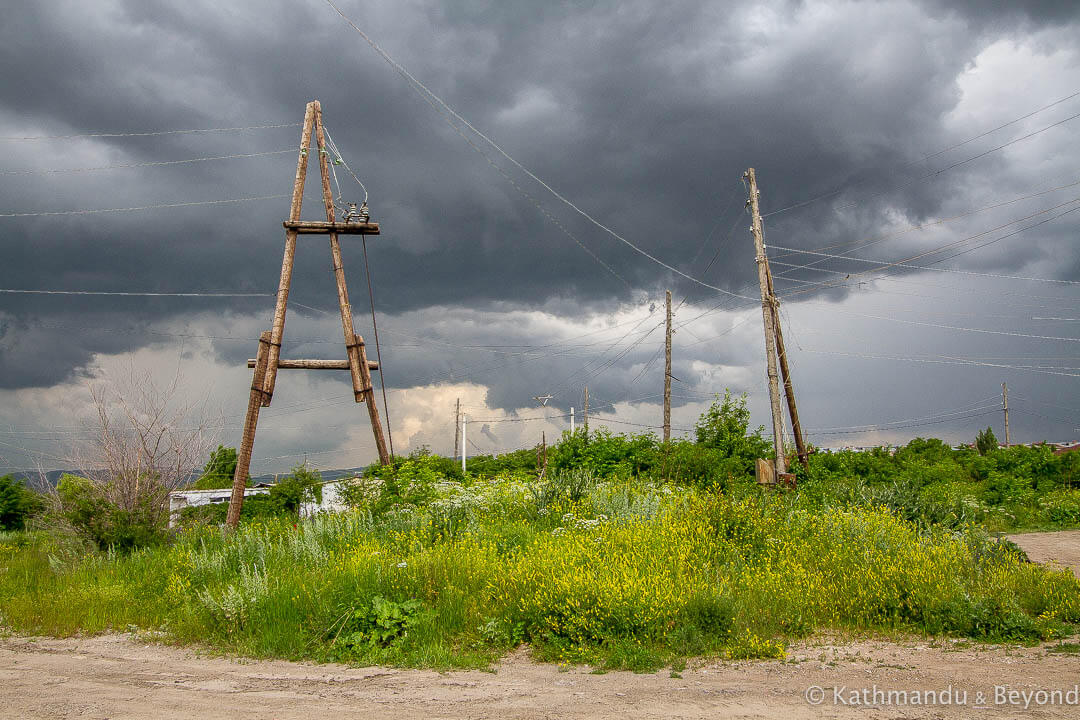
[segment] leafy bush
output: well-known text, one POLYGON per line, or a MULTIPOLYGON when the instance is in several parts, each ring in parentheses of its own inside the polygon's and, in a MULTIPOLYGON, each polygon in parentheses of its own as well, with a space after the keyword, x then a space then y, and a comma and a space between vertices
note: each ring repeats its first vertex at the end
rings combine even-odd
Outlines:
POLYGON ((30 490, 19 480, 10 475, 0 476, 0 530, 18 530, 23 528, 27 519, 42 509, 42 503, 40 498, 37 494, 30 490))
POLYGON ((658 482, 670 482, 675 484, 717 490, 729 490, 738 480, 752 477, 753 460, 749 458, 728 456, 723 449, 705 446, 683 440, 673 440, 658 446, 656 459, 652 466, 644 475, 658 482))
POLYGON ((294 517, 298 516, 301 504, 305 502, 321 502, 322 496, 322 478, 319 472, 307 468, 306 464, 301 464, 294 467, 290 475, 281 479, 270 488, 269 497, 269 503, 278 513, 294 517))
MULTIPOLYGON (((180 528, 189 528, 197 526, 220 526, 226 523, 229 504, 224 502, 185 507, 178 513, 177 524, 180 528)), ((272 499, 269 494, 247 495, 242 506, 240 519, 241 523, 280 516, 283 514, 281 504, 272 499)))
POLYGON ((145 497, 132 508, 123 508, 111 502, 103 489, 86 478, 66 474, 61 477, 57 489, 60 502, 60 514, 78 534, 89 540, 102 550, 129 552, 135 549, 162 544, 167 539, 166 518, 163 512, 161 500, 150 496, 145 497))
POLYGON ((1080 490, 1074 489, 1062 489, 1049 493, 1039 501, 1045 511, 1048 518, 1051 522, 1059 525, 1070 526, 1080 525, 1080 490))
POLYGON ((629 478, 649 470, 656 461, 657 439, 650 433, 637 435, 615 434, 602 428, 593 430, 587 438, 584 431, 564 432, 561 440, 549 453, 549 466, 554 471, 577 470, 587 471, 599 477, 616 477, 629 478))
POLYGON ((376 595, 370 604, 346 609, 330 641, 332 655, 341 660, 351 659, 373 649, 387 647, 405 638, 423 606, 417 599, 396 602, 376 595))
POLYGON ((1073 474, 1080 471, 1080 453, 1066 453, 1057 457, 1048 446, 1014 446, 989 450, 984 456, 969 448, 953 449, 939 440, 917 438, 894 452, 886 447, 867 452, 820 452, 810 455, 810 471, 800 483, 798 495, 825 505, 839 502, 886 505, 919 524, 958 527, 973 521, 995 531, 1080 525, 1080 518, 1071 521, 1069 494, 1058 492, 1073 486, 1073 474))
POLYGON ((392 509, 404 506, 417 507, 426 504, 436 497, 436 485, 448 479, 444 473, 445 459, 422 451, 390 465, 375 465, 368 468, 361 479, 342 488, 338 495, 347 506, 378 516, 392 509))
MULTIPOLYGON (((468 458, 467 463, 470 476, 491 478, 501 473, 526 472, 535 471, 537 463, 537 448, 519 450, 498 455, 476 455, 468 458)), ((442 475, 451 480, 463 480, 460 463, 447 459, 447 463, 440 465, 439 470, 442 475)))

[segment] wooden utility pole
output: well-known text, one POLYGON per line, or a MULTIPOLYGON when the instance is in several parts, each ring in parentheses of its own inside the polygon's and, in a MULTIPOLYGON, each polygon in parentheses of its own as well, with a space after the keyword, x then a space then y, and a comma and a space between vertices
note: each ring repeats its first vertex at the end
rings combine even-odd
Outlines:
POLYGON ((587 386, 584 387, 583 412, 583 419, 584 437, 586 444, 588 441, 588 432, 589 428, 588 424, 589 416, 589 395, 587 386))
POLYGON ((457 459, 459 455, 459 445, 461 421, 460 398, 457 398, 456 402, 455 419, 454 450, 454 458, 457 459))
POLYGON ((542 438, 541 443, 537 450, 537 457, 538 479, 542 479, 546 473, 547 463, 546 431, 542 431, 542 438))
POLYGON ((343 267, 339 235, 377 235, 381 232, 377 222, 337 222, 330 184, 329 155, 327 150, 320 103, 312 100, 306 107, 289 217, 283 224, 286 231, 286 240, 272 329, 261 334, 258 356, 247 365, 254 368, 254 375, 227 518, 227 524, 235 528, 239 522, 260 408, 270 406, 279 369, 350 370, 355 401, 366 403, 380 462, 385 465, 390 462, 377 405, 370 371, 379 365, 368 360, 363 339, 355 332, 343 267), (297 240, 298 235, 328 235, 340 308, 346 354, 346 361, 320 360, 281 360, 280 355, 297 240), (315 135, 326 221, 300 221, 311 140, 315 135))
POLYGON ((771 303, 779 364, 785 394, 797 453, 800 463, 804 468, 808 468, 808 452, 805 444, 794 395, 790 369, 780 320, 779 309, 780 303, 774 292, 771 270, 766 256, 765 264, 769 295, 771 303))
POLYGON ((1002 387, 1003 406, 1004 418, 1005 447, 1010 447, 1010 434, 1009 423, 1008 404, 1007 383, 1003 382, 1002 387))
POLYGON ((271 331, 261 332, 250 393, 240 450, 237 457, 237 465, 235 469, 231 496, 226 521, 228 525, 234 528, 238 526, 248 475, 256 425, 265 394, 264 386, 271 344, 271 331))
POLYGON ((783 423, 779 395, 779 383, 777 371, 776 347, 776 338, 772 300, 768 289, 768 273, 759 203, 759 195, 754 168, 749 168, 744 176, 749 186, 749 203, 752 215, 752 224, 751 231, 754 239, 763 316, 768 379, 775 452, 776 456, 775 467, 777 474, 786 473, 786 458, 783 443, 783 423))
POLYGON ((671 396, 672 332, 672 322, 671 291, 666 290, 666 328, 665 351, 665 370, 663 404, 663 441, 667 443, 670 439, 671 425, 671 396))

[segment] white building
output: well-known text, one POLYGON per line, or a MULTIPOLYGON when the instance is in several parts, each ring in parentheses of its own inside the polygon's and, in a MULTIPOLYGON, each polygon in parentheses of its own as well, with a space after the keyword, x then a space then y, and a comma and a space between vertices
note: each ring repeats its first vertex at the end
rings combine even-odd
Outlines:
MULTIPOLYGON (((231 488, 207 490, 182 490, 174 491, 169 494, 169 527, 173 527, 179 518, 179 514, 184 508, 229 502, 231 498, 231 488)), ((300 517, 310 517, 321 512, 341 512, 347 509, 340 497, 340 489, 347 483, 353 481, 352 478, 324 482, 322 486, 321 502, 306 502, 301 504, 299 511, 300 517)), ((245 489, 244 494, 245 498, 257 495, 264 495, 270 492, 271 484, 261 483, 257 486, 245 489)))
MULTIPOLYGON (((173 527, 177 521, 182 510, 187 507, 194 507, 212 504, 227 503, 231 500, 231 488, 221 488, 223 489, 199 490, 182 490, 174 491, 169 494, 169 528, 173 527)), ((264 485, 245 489, 244 497, 269 494, 269 487, 264 485)))

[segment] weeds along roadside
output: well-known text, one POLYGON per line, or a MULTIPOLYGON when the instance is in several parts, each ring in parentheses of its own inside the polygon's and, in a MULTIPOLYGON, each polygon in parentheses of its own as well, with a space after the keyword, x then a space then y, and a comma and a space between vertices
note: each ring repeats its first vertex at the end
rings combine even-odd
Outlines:
POLYGON ((160 632, 162 638, 248 655, 432 667, 482 667, 524 641, 540 659, 644 670, 692 656, 780 657, 786 641, 822 630, 909 631, 1020 641, 1061 636, 1080 620, 1080 585, 1073 576, 1032 565, 973 525, 950 528, 922 525, 887 507, 824 504, 815 496, 762 497, 745 483, 734 483, 725 494, 635 480, 602 481, 579 471, 539 485, 513 473, 469 484, 444 482, 415 504, 358 503, 357 511, 302 522, 272 517, 246 524, 232 537, 210 527, 189 530, 168 546, 140 549, 127 555, 87 552, 74 542, 43 533, 0 533, 0 624, 19 632, 59 635, 129 629, 160 632))

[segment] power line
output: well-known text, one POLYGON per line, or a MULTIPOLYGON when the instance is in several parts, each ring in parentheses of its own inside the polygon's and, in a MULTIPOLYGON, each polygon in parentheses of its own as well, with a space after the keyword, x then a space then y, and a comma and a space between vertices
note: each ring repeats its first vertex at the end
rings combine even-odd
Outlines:
POLYGON ((807 430, 807 434, 822 435, 826 435, 863 434, 871 432, 894 430, 938 424, 955 421, 972 419, 1000 412, 1000 408, 995 407, 984 411, 971 414, 948 418, 928 420, 921 422, 916 422, 903 425, 890 425, 857 430, 820 431, 812 430, 807 430))
MULTIPOLYGON (((1071 342, 1080 342, 1080 338, 1038 335, 1025 333, 977 328, 972 328, 896 318, 856 312, 839 308, 830 308, 831 310, 845 314, 871 319, 884 320, 906 324, 969 332, 1054 341, 1071 342)), ((807 304, 824 307, 821 303, 811 302, 807 304)))
POLYGON ((8 213, 0 213, 0 217, 32 217, 78 215, 102 213, 118 213, 157 209, 226 204, 288 198, 292 195, 279 194, 229 199, 184 202, 178 203, 165 203, 133 207, 60 211, 8 213))
MULTIPOLYGON (((943 168, 919 177, 911 181, 864 198, 869 199, 900 189, 920 180, 944 173, 949 170, 1039 134, 1059 125, 1077 118, 1080 114, 1076 114, 1031 133, 1016 138, 996 147, 943 168)), ((1079 91, 1054 102, 1028 114, 961 142, 901 166, 902 169, 935 157, 1023 120, 1080 95, 1079 91)), ((839 194, 846 188, 847 184, 837 189, 765 214, 763 218, 787 212, 839 194)), ((835 208, 842 209, 859 203, 855 202, 835 208)))
POLYGON ((959 357, 943 356, 899 356, 876 354, 802 348, 803 352, 818 354, 868 359, 913 362, 935 364, 948 364, 989 367, 1020 370, 1037 373, 1070 377, 1080 377, 1080 373, 1074 372, 1061 372, 1003 363, 994 363, 959 357))
MULTIPOLYGON (((1020 276, 962 270, 950 268, 939 268, 924 266, 910 265, 904 262, 890 263, 879 260, 837 255, 797 249, 773 245, 772 248, 791 251, 797 253, 835 259, 874 264, 884 267, 900 267, 911 269, 961 274, 999 279, 1005 279, 1038 282, 1080 285, 1080 281, 1024 276, 1020 276)), ((808 269, 818 271, 825 271, 825 270, 808 266, 793 265, 788 263, 776 263, 798 269, 808 269)), ((1080 201, 1079 198, 1071 202, 1080 201)))
POLYGON ((656 257, 633 243, 580 208, 511 156, 500 146, 470 123, 398 63, 362 30, 331 0, 325 1, 393 68, 406 79, 417 92, 421 92, 423 98, 425 93, 455 119, 485 141, 490 147, 568 207, 592 224, 646 258, 672 272, 694 283, 721 293, 747 299, 753 299, 746 296, 741 296, 693 277, 656 257))
POLYGON ((69 290, 23 289, 15 289, 1 288, 0 293, 11 294, 67 295, 90 296, 120 296, 143 297, 219 297, 223 298, 252 297, 275 297, 270 293, 240 293, 218 292, 135 292, 103 291, 69 290))
MULTIPOLYGON (((996 298, 1007 297, 1050 301, 1049 303, 1033 302, 1028 307, 1044 310, 1063 310, 1063 303, 1078 303, 1080 299, 1024 293, 975 287, 963 287, 955 284, 945 285, 929 282, 922 282, 905 278, 903 279, 886 275, 856 281, 856 284, 872 283, 881 281, 903 285, 941 289, 957 292, 991 295, 996 298)), ((790 276, 777 279, 806 286, 819 286, 822 282, 799 279, 790 276)), ((809 269, 815 272, 849 277, 851 273, 846 271, 815 267, 809 269)), ((875 288, 875 292, 881 292, 919 297, 944 297, 926 293, 921 290, 918 294, 902 293, 875 288)), ((789 267, 805 267, 781 262, 769 263, 789 267)))
POLYGON ((927 420, 947 419, 952 416, 991 409, 1000 410, 1000 399, 996 394, 965 405, 953 410, 934 412, 917 417, 881 423, 875 423, 863 425, 827 427, 823 428, 813 428, 806 431, 821 434, 828 434, 832 431, 866 431, 880 429, 886 429, 892 426, 927 420), (996 402, 991 405, 985 404, 991 400, 996 402))
MULTIPOLYGON (((1039 215, 1078 202, 1080 197, 1070 201, 1051 207, 973 235, 894 262, 883 264, 877 268, 851 273, 851 277, 858 276, 902 266, 912 260, 936 254, 953 247, 1039 215)), ((929 264, 936 264, 998 242, 1059 218, 1076 211, 1080 209, 1080 205, 1069 209, 976 246, 933 261, 929 264)), ((810 287, 786 294, 788 297, 828 287, 835 287, 844 284, 833 282, 819 283, 818 288, 810 287)))
POLYGON ((270 124, 235 127, 227 127, 203 129, 191 129, 156 131, 134 132, 86 133, 61 135, 15 136, 0 137, 0 141, 28 141, 85 138, 108 138, 157 136, 177 134, 193 134, 223 132, 234 132, 254 130, 293 127, 299 127, 302 123, 285 123, 283 124, 270 124))
POLYGON ((169 161, 155 161, 135 163, 120 164, 92 167, 57 169, 32 169, 4 170, 0 171, 0 175, 43 174, 76 173, 146 167, 168 166, 212 161, 270 156, 298 152, 295 148, 251 153, 211 156, 169 161))
MULTIPOLYGON (((852 252, 857 249, 863 248, 916 231, 958 220, 983 212, 1066 189, 1080 185, 1080 181, 1075 181, 1022 196, 998 202, 959 214, 924 223, 907 225, 885 235, 864 241, 847 241, 810 249, 821 252, 849 245, 853 246, 843 254, 852 252)), ((792 252, 777 254, 775 258, 787 257, 792 252)), ((780 273, 773 277, 783 277, 785 273, 780 273)), ((819 261, 809 265, 816 265, 819 261)))
MULTIPOLYGON (((340 151, 334 142, 326 126, 324 125, 324 130, 328 143, 329 148, 333 151, 336 156, 331 164, 331 169, 336 163, 340 162, 362 189, 364 194, 363 203, 366 204, 369 198, 368 191, 365 185, 344 159, 340 151)), ((340 187, 338 187, 340 199, 340 187)), ((335 174, 335 184, 336 182, 336 172, 335 174)))

